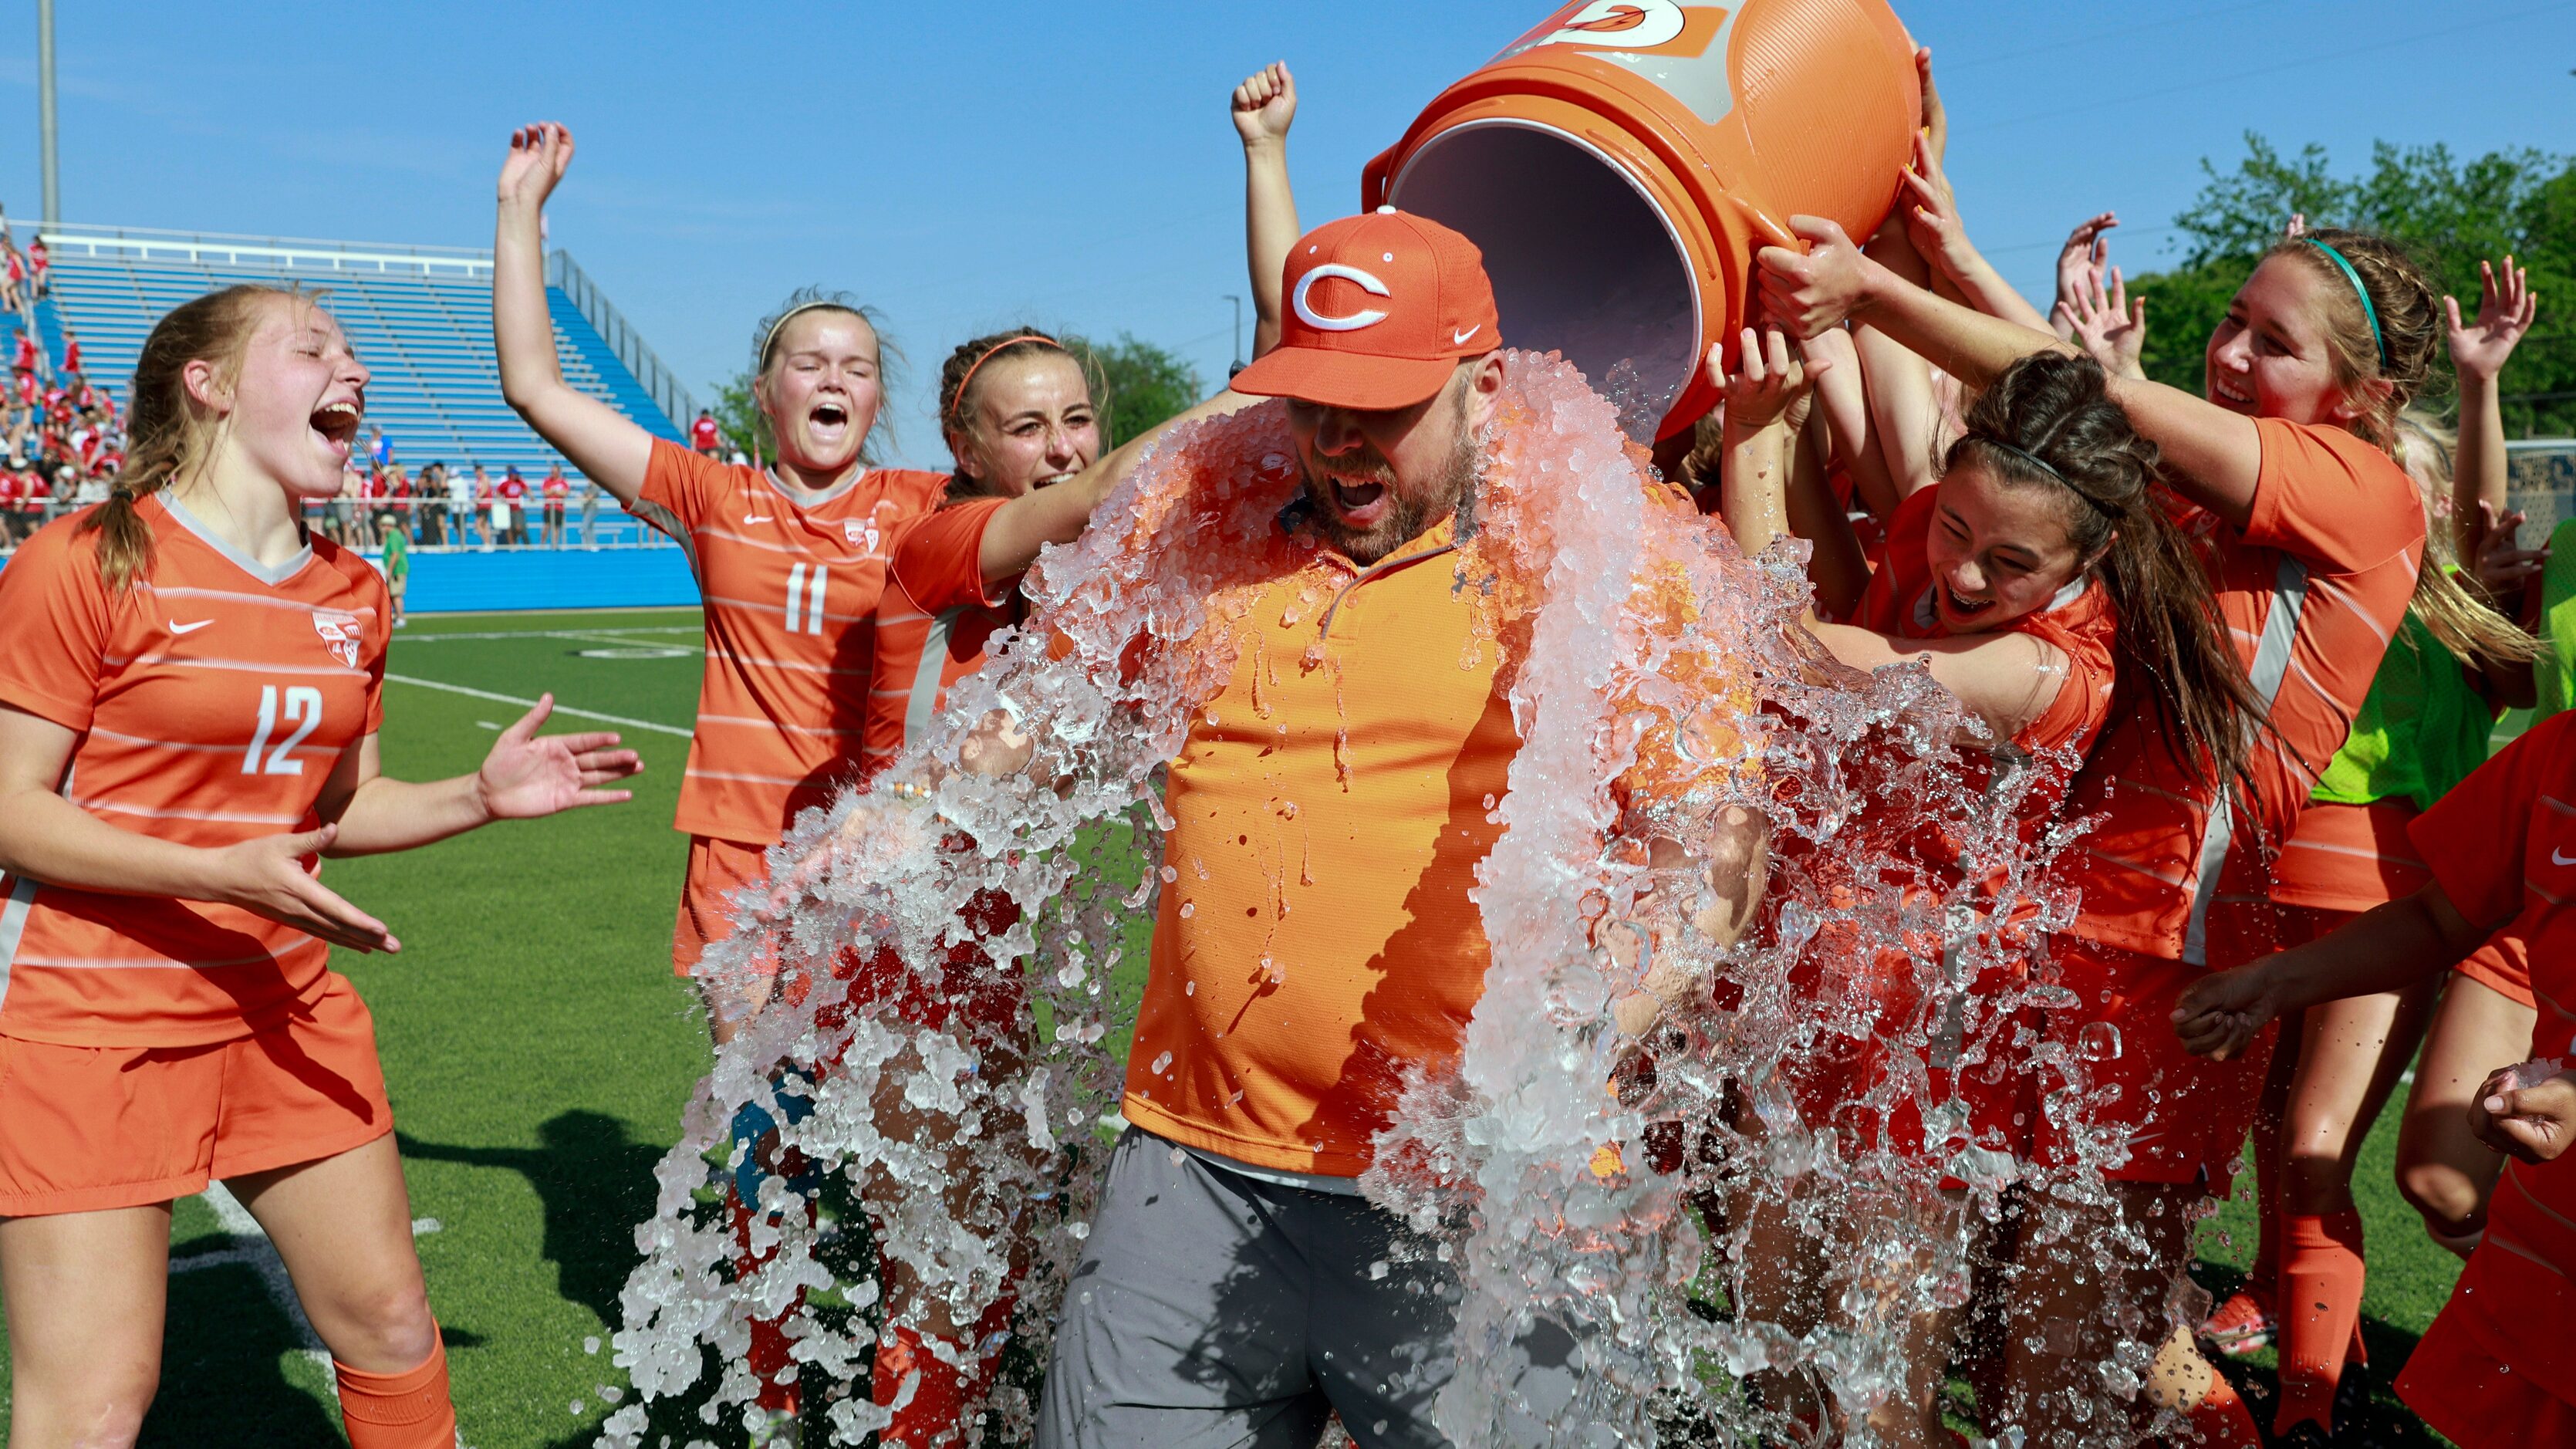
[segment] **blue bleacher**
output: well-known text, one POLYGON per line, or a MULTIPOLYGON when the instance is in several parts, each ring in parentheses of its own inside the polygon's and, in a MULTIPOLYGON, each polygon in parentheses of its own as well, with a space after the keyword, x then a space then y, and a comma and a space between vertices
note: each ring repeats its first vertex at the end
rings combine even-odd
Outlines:
MULTIPOLYGON (((488 253, 65 229, 46 234, 52 252, 53 296, 38 318, 51 356, 60 357, 60 324, 79 332, 87 376, 121 395, 147 331, 168 309, 208 291, 244 281, 328 291, 325 302, 374 376, 368 391, 367 421, 391 438, 396 458, 415 474, 433 460, 455 468, 481 463, 496 477, 513 465, 533 480, 562 459, 519 419, 502 398, 490 330, 488 253)), ((551 284, 548 293, 557 347, 567 381, 663 437, 684 442, 680 427, 567 293, 551 284)), ((686 395, 669 389, 672 406, 693 417, 686 395)))

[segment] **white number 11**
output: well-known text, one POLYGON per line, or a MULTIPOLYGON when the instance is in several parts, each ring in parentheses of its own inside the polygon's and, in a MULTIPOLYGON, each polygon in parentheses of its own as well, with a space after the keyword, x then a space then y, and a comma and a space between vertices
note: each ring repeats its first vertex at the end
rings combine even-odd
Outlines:
POLYGON ((318 688, 296 685, 285 689, 283 722, 296 726, 291 734, 269 751, 264 766, 261 759, 280 720, 280 691, 276 685, 263 685, 256 731, 244 755, 242 774, 301 775, 304 762, 290 757, 293 750, 317 729, 322 715, 322 697, 318 688))

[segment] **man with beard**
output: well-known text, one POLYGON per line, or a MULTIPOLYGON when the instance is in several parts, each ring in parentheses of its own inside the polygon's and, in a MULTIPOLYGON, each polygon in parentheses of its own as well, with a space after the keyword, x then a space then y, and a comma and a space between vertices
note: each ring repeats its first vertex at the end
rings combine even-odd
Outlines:
MULTIPOLYGON (((1494 299, 1476 247, 1443 225, 1386 209, 1318 227, 1290 250, 1282 342, 1232 381, 1236 392, 1282 397, 1306 487, 1277 520, 1300 560, 1253 603, 1229 681, 1198 712, 1168 778, 1164 882, 1122 1106, 1127 1121, 1055 1342, 1038 1432, 1041 1446, 1313 1444, 1334 1411, 1364 1445, 1435 1445, 1431 1401, 1453 1371, 1457 1276, 1424 1239, 1360 1196, 1357 1180, 1394 1108, 1405 1067, 1455 1058, 1482 987, 1489 951, 1471 889, 1519 741, 1496 667, 1501 650, 1471 638, 1471 600, 1452 555, 1504 377, 1494 299)), ((1572 1394, 1571 1344, 1559 1330, 1522 1389, 1541 1423, 1572 1394)))

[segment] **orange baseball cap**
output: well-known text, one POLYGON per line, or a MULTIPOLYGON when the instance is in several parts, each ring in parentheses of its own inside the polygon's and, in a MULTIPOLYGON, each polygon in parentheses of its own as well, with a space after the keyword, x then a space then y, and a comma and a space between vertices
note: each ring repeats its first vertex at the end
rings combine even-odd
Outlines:
POLYGON ((1461 358, 1480 356, 1501 346, 1496 305, 1479 249, 1458 231, 1387 205, 1374 212, 1325 223, 1298 240, 1283 273, 1286 307, 1280 343, 1232 379, 1233 391, 1363 410, 1394 409, 1418 404, 1441 390, 1461 358))

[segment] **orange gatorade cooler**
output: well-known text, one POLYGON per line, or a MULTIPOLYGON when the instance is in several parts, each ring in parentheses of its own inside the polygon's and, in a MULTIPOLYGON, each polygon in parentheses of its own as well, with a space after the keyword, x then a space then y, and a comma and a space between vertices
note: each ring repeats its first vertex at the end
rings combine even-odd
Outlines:
POLYGON ((1911 40, 1884 0, 1749 0, 1731 7, 1652 0, 1576 0, 1433 99, 1400 141, 1364 169, 1363 206, 1390 204, 1454 227, 1482 248, 1510 346, 1561 352, 1618 404, 1627 430, 1641 441, 1682 431, 1718 401, 1696 365, 1712 342, 1734 350, 1758 246, 1795 243, 1785 218, 1802 213, 1831 218, 1863 240, 1890 214, 1917 127, 1921 102, 1911 40))

